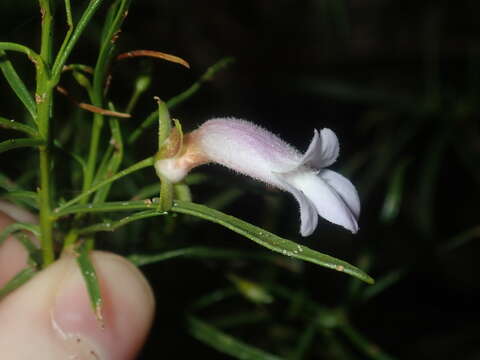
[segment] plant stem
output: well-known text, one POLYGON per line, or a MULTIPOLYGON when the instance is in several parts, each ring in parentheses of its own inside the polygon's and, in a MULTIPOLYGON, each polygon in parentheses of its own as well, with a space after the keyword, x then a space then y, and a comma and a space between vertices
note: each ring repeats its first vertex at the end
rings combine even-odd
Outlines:
POLYGON ((50 0, 39 0, 42 15, 41 32, 41 50, 40 55, 43 61, 43 64, 37 64, 37 82, 35 98, 37 105, 37 118, 40 138, 46 142, 39 146, 40 158, 40 181, 39 194, 40 216, 40 239, 42 251, 43 267, 46 267, 54 261, 53 237, 53 223, 51 215, 52 201, 50 173, 51 167, 50 151, 51 147, 50 126, 50 119, 52 104, 52 98, 53 92, 49 80, 48 68, 50 64, 52 56, 53 24, 53 18, 50 0))
POLYGON ((53 22, 52 7, 51 0, 39 0, 40 8, 42 17, 41 22, 41 48, 40 55, 42 59, 47 66, 50 66, 52 55, 53 26, 53 22))

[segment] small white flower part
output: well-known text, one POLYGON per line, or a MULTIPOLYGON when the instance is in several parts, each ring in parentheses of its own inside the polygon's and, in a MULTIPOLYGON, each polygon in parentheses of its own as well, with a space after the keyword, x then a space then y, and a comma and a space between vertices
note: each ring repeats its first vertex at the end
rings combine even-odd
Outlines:
POLYGON ((155 165, 157 172, 174 181, 182 180, 178 174, 186 175, 191 168, 209 162, 214 162, 291 193, 299 203, 301 223, 300 233, 303 237, 312 234, 317 226, 319 215, 331 222, 342 226, 354 233, 358 231, 357 219, 360 213, 360 203, 357 191, 351 182, 341 175, 326 168, 335 162, 339 154, 339 143, 335 134, 331 129, 314 130, 314 136, 306 152, 302 155, 299 151, 268 131, 250 122, 233 118, 217 118, 205 122, 198 129, 187 135, 187 147, 176 157, 158 161, 155 165))

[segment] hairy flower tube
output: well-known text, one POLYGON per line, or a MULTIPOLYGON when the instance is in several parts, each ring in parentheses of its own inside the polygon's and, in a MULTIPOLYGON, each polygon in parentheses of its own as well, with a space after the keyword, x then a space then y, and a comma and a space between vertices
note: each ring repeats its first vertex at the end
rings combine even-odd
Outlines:
POLYGON ((182 149, 173 156, 156 160, 155 167, 157 173, 172 182, 177 182, 183 179, 192 168, 210 162, 217 163, 233 170, 291 193, 299 203, 301 224, 300 231, 302 236, 310 236, 317 226, 318 215, 335 224, 340 225, 354 233, 358 231, 357 219, 360 213, 360 203, 357 191, 350 181, 338 173, 326 168, 335 162, 339 154, 338 138, 332 130, 325 128, 320 131, 314 130, 314 136, 307 150, 303 155, 296 149, 272 133, 248 121, 232 118, 216 118, 207 121, 194 131, 184 136, 182 149))

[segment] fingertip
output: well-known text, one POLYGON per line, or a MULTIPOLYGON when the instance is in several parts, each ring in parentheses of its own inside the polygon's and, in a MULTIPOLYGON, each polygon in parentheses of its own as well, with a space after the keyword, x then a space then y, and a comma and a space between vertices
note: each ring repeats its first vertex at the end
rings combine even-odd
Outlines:
POLYGON ((154 313, 154 297, 150 287, 140 271, 124 258, 109 253, 93 252, 92 259, 99 279, 103 301, 104 327, 100 326, 93 312, 83 278, 74 257, 65 257, 51 265, 6 298, 0 304, 0 347, 8 359, 47 359, 51 360, 70 358, 93 359, 134 359, 145 340, 151 325, 154 313), (26 340, 30 346, 25 346, 26 340))
MULTIPOLYGON (((103 320, 103 327, 98 321, 92 309, 83 278, 77 266, 61 283, 55 300, 53 315, 54 322, 63 337, 68 338, 74 337, 92 345, 92 349, 102 359, 132 359, 142 346, 149 331, 154 314, 154 308, 155 304, 152 290, 144 277, 138 269, 124 258, 110 253, 96 252, 91 255, 100 282, 103 304, 102 308, 103 320)), ((75 347, 76 343, 71 343, 75 347)))

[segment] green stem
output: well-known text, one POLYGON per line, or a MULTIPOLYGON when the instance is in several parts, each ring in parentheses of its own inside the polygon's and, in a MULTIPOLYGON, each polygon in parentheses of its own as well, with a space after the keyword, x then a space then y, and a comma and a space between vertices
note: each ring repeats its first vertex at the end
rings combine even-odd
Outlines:
POLYGON ((39 188, 40 226, 41 235, 40 239, 42 251, 43 265, 45 267, 52 263, 55 257, 53 246, 53 223, 51 215, 52 204, 51 183, 50 175, 51 165, 50 152, 51 148, 50 125, 50 118, 52 106, 52 100, 53 90, 49 83, 49 75, 47 69, 50 64, 52 56, 53 26, 53 20, 51 4, 51 0, 39 0, 42 16, 41 50, 40 54, 43 64, 37 68, 37 84, 36 91, 37 115, 40 138, 45 141, 45 144, 39 146, 40 158, 40 184, 39 188))
POLYGON ((169 211, 171 208, 173 204, 173 185, 166 177, 162 176, 160 176, 160 196, 158 210, 161 211, 169 211))
POLYGON ((41 48, 40 55, 42 59, 47 66, 50 66, 52 57, 53 23, 52 4, 51 0, 39 0, 41 13, 42 17, 41 22, 41 48))

